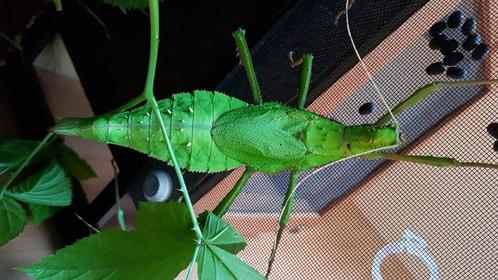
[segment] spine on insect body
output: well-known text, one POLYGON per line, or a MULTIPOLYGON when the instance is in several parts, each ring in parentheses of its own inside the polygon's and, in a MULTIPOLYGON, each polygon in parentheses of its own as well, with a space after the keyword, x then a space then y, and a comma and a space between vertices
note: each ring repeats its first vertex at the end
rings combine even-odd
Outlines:
MULTIPOLYGON (((192 93, 175 94, 169 99, 165 99, 158 102, 159 108, 167 131, 180 167, 191 171, 208 172, 216 172, 233 169, 241 165, 240 162, 229 157, 218 148, 212 139, 211 132, 214 123, 219 116, 229 111, 248 106, 248 104, 218 92, 204 91, 196 91, 192 93)), ((163 161, 170 163, 171 158, 167 150, 165 142, 157 120, 153 115, 150 107, 143 106, 132 110, 110 115, 103 115, 91 118, 74 118, 64 119, 57 123, 53 131, 59 134, 79 136, 102 143, 108 143, 128 147, 163 161)))

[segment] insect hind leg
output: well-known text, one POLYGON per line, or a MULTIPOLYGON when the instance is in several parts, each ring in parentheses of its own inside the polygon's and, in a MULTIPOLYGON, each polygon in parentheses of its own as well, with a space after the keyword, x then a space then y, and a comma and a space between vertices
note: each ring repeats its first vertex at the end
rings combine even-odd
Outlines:
POLYGON ((475 162, 467 162, 459 161, 454 158, 443 157, 427 156, 411 155, 391 153, 379 152, 366 155, 365 158, 370 159, 380 158, 388 160, 397 161, 402 161, 414 163, 439 167, 470 167, 485 168, 498 169, 498 164, 475 162))

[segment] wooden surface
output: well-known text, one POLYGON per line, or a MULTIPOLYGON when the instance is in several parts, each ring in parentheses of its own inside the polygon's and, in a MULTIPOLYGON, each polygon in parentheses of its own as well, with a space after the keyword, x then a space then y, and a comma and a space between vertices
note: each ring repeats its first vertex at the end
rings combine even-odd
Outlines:
POLYGON ((13 268, 29 265, 39 261, 41 258, 54 253, 59 243, 56 232, 53 226, 50 222, 47 222, 38 227, 29 222, 22 234, 17 237, 4 246, 0 247, 0 279, 5 280, 17 280, 32 279, 23 273, 13 270, 13 268))

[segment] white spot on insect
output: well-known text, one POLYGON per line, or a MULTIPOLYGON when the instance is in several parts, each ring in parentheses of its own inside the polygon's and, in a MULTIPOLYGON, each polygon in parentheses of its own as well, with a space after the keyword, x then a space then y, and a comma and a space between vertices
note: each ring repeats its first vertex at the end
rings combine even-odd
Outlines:
POLYGON ((144 140, 149 141, 149 137, 145 137, 147 138, 144 140))
POLYGON ((185 119, 184 121, 183 119, 179 122, 184 123, 185 123, 185 119))
POLYGON ((180 132, 183 132, 185 130, 182 128, 181 127, 180 132))
POLYGON ((168 114, 172 114, 172 111, 171 110, 167 108, 166 110, 168 114))
POLYGON ((189 147, 192 145, 191 142, 188 142, 186 146, 189 147))
POLYGON ((190 107, 189 108, 190 113, 193 113, 193 109, 194 108, 190 107))

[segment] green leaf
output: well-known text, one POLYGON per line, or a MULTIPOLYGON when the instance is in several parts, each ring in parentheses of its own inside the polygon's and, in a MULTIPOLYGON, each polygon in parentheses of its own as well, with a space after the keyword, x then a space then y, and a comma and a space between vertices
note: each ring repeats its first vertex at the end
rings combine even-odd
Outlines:
POLYGON ((208 213, 205 225, 203 229, 203 236, 208 240, 210 245, 215 245, 232 253, 235 254, 239 252, 245 248, 246 243, 243 237, 239 234, 236 231, 232 226, 212 213, 208 213))
POLYGON ((90 178, 97 177, 94 171, 91 167, 85 160, 81 159, 77 153, 69 147, 64 144, 58 145, 58 161, 62 166, 64 168, 74 177, 79 180, 86 180, 90 178))
POLYGON ((203 229, 204 245, 200 248, 198 258, 198 274, 200 280, 207 279, 265 279, 259 272, 242 261, 232 254, 242 250, 246 244, 243 238, 227 223, 210 212, 207 217, 205 225, 203 229), (223 249, 229 250, 229 252, 223 249))
MULTIPOLYGON (((13 168, 21 164, 30 154, 36 147, 40 143, 36 141, 14 139, 6 141, 0 144, 0 175, 13 168)), ((30 165, 37 163, 44 160, 48 158, 52 155, 52 149, 45 149, 33 158, 29 164, 30 165)))
POLYGON ((199 251, 198 264, 198 270, 199 280, 206 280, 219 279, 228 280, 232 279, 239 280, 252 279, 250 280, 265 279, 257 270, 251 267, 239 259, 234 255, 214 245, 205 244, 199 251))
POLYGON ((6 191, 5 194, 17 200, 29 203, 54 206, 66 206, 70 204, 72 195, 71 181, 66 176, 60 165, 53 160, 48 166, 21 182, 21 183, 6 191))
POLYGON ((118 7, 124 10, 142 10, 148 8, 148 0, 103 0, 103 2, 109 5, 116 7, 118 7))
POLYGON ((0 201, 0 246, 3 245, 18 235, 22 232, 27 221, 27 218, 24 210, 21 205, 14 200, 4 196, 0 201))
POLYGON ((61 209, 61 207, 57 207, 45 205, 43 205, 28 203, 28 206, 30 210, 33 221, 34 224, 39 225, 44 221, 50 218, 55 214, 61 209))
POLYGON ((106 280, 132 280, 139 280, 172 279, 189 264, 196 245, 194 232, 190 229, 193 225, 188 217, 188 211, 185 204, 173 203, 142 203, 137 214, 136 230, 130 232, 114 230, 104 231, 83 239, 70 246, 60 250, 54 255, 45 258, 40 262, 31 266, 20 269, 36 279, 53 280, 77 279, 106 280))
POLYGON ((173 202, 164 203, 142 202, 140 204, 135 223, 135 228, 141 231, 166 232, 171 234, 184 231, 187 225, 189 232, 193 237, 193 231, 191 231, 192 225, 188 211, 188 209, 185 204, 173 202), (163 216, 168 214, 168 217, 163 216))

